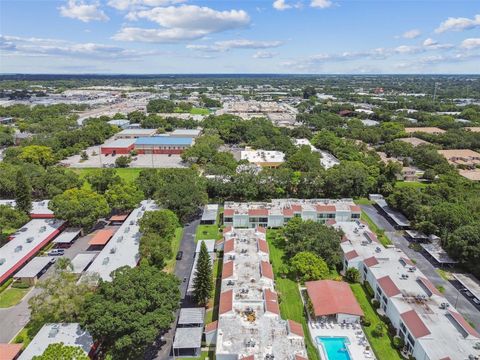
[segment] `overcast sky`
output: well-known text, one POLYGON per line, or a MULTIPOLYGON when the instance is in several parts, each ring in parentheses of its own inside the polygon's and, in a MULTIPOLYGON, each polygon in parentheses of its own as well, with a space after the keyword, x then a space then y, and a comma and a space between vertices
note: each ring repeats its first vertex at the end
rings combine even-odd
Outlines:
POLYGON ((238 1, 222 0, 200 1, 178 0, 0 0, 0 73, 7 73, 390 73, 480 73, 480 1, 412 0, 246 0, 238 1))

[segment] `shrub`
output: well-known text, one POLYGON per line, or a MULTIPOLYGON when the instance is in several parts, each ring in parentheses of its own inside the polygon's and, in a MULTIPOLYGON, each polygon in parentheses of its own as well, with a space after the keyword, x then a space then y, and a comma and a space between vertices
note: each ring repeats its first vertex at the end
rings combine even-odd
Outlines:
POLYGON ((373 336, 379 338, 384 336, 385 330, 384 326, 381 324, 377 324, 373 330, 372 333, 373 336))
POLYGON ((345 273, 345 278, 347 282, 352 283, 358 283, 360 280, 360 274, 357 268, 348 268, 345 273))
POLYGON ((361 320, 361 324, 365 327, 369 327, 371 324, 370 320, 368 318, 362 317, 361 320))
POLYGON ((380 304, 378 300, 376 299, 372 299, 371 302, 372 306, 374 309, 378 309, 380 306, 380 304))
POLYGON ((13 288, 22 289, 27 289, 31 286, 29 284, 21 281, 17 281, 13 283, 11 287, 13 288))
POLYGON ((392 342, 393 346, 397 349, 402 349, 405 345, 405 343, 403 339, 399 336, 394 336, 392 342))

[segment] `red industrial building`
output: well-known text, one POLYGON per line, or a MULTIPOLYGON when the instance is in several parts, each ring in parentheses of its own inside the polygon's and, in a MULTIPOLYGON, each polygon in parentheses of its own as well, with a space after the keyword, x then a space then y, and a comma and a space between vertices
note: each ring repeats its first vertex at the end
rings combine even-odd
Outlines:
POLYGON ((101 154, 106 155, 128 155, 135 147, 135 139, 118 139, 111 142, 109 143, 101 146, 101 154))

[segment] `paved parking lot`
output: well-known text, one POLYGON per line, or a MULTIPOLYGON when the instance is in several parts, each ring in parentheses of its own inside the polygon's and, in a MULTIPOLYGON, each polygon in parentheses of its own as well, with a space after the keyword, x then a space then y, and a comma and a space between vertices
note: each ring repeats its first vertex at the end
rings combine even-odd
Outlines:
MULTIPOLYGON (((83 162, 80 155, 74 155, 61 161, 61 163, 73 168, 90 168, 113 167, 117 158, 122 155, 110 156, 100 155, 100 146, 93 146, 86 149, 89 158, 83 162)), ((182 168, 187 166, 182 161, 180 155, 156 154, 140 154, 132 158, 136 159, 130 163, 129 167, 136 168, 182 168)))
POLYGON ((399 248, 407 254, 407 256, 416 262, 416 267, 420 269, 432 282, 436 286, 443 286, 445 290, 444 295, 450 303, 454 305, 461 314, 468 320, 474 324, 477 329, 480 329, 480 310, 461 292, 450 282, 445 280, 441 277, 432 263, 420 253, 409 248, 410 242, 404 237, 402 232, 396 231, 390 223, 378 212, 374 206, 370 205, 361 205, 362 211, 363 209, 376 225, 385 230, 385 234, 395 246, 399 248))

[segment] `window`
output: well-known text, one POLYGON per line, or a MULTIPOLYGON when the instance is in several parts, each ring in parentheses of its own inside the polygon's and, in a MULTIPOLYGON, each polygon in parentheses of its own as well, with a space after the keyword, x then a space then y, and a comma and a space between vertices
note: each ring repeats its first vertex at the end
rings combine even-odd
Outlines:
POLYGON ((233 218, 229 217, 224 217, 224 222, 233 222, 233 218))
POLYGON ((293 215, 296 217, 301 217, 301 214, 299 213, 293 215))
POLYGON ((268 222, 268 218, 262 217, 257 221, 264 223, 267 223, 268 222))
POLYGON ((361 214, 352 214, 351 218, 354 219, 359 219, 361 216, 361 214))

